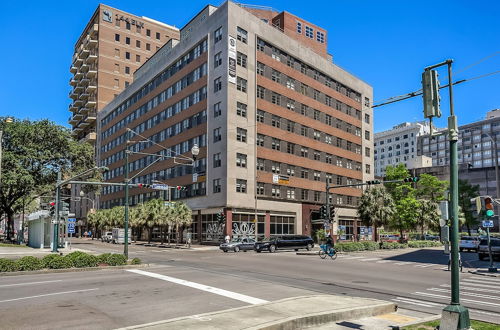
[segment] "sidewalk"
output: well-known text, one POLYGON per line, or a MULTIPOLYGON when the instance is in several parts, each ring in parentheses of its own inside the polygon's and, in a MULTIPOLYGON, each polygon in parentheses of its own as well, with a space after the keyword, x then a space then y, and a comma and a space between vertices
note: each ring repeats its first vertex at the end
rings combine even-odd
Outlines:
POLYGON ((396 307, 395 303, 373 299, 328 295, 315 295, 290 298, 268 303, 237 308, 204 314, 195 315, 128 327, 122 329, 142 329, 157 330, 161 329, 182 330, 202 329, 206 330, 215 329, 235 330, 246 329, 299 329, 317 326, 341 320, 355 319, 396 312, 396 307))
MULTIPOLYGON (((0 258, 12 258, 18 256, 20 257, 25 256, 42 256, 53 253, 50 248, 38 249, 40 248, 22 247, 16 246, 18 247, 0 247, 0 258)), ((67 248, 59 248, 58 251, 60 253, 67 254, 75 251, 79 251, 86 252, 90 253, 90 251, 78 248, 71 248, 73 249, 67 248)))

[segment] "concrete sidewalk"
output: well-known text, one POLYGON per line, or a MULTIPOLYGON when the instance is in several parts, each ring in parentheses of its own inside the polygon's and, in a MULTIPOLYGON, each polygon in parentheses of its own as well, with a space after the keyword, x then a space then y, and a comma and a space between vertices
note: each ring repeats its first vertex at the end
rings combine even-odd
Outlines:
POLYGON ((206 330, 215 329, 235 330, 244 329, 298 329, 320 325, 341 320, 354 319, 395 312, 397 306, 393 303, 374 299, 328 295, 313 295, 283 299, 268 303, 248 306, 215 312, 184 317, 127 327, 121 329, 142 329, 157 330, 161 329, 178 330, 202 329, 206 330))
MULTIPOLYGON (((0 258, 11 258, 19 256, 19 257, 26 256, 42 256, 53 253, 51 252, 53 251, 49 248, 40 249, 36 248, 15 246, 17 247, 0 247, 0 258)), ((63 253, 65 255, 72 252, 77 251, 87 252, 90 253, 90 251, 78 248, 71 248, 73 249, 65 248, 58 248, 59 253, 63 253)))

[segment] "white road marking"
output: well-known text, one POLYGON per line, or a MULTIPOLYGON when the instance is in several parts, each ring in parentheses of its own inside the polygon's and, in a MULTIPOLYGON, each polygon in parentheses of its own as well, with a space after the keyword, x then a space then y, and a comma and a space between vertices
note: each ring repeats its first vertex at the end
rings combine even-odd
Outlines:
POLYGON ((445 306, 444 304, 440 304, 426 301, 418 300, 408 298, 400 297, 395 298, 397 299, 392 299, 393 301, 397 301, 405 303, 413 304, 421 306, 430 307, 436 307, 445 306))
POLYGON ((470 279, 481 280, 483 282, 492 282, 500 284, 500 279, 496 279, 488 276, 475 276, 470 278, 469 277, 469 281, 470 279))
POLYGON ((386 263, 395 262, 392 260, 379 260, 381 261, 377 261, 377 263, 386 263))
MULTIPOLYGON (((482 301, 473 300, 469 299, 462 299, 464 298, 460 299, 465 302, 468 302, 481 305, 500 306, 500 304, 482 301)), ((444 299, 449 299, 449 296, 446 296, 433 294, 422 292, 416 292, 412 294, 423 296, 427 296, 439 298, 444 299)))
POLYGON ((415 265, 415 267, 424 268, 430 267, 435 265, 433 264, 417 264, 419 265, 415 265))
POLYGON ((461 288, 463 286, 480 287, 491 288, 493 287, 491 285, 483 284, 473 283, 465 282, 461 282, 460 284, 461 288))
POLYGON ((469 282, 476 283, 485 284, 489 283, 490 285, 493 285, 500 284, 500 283, 490 283, 486 280, 482 280, 470 279, 466 278, 468 279, 462 279, 463 282, 469 282))
POLYGON ((395 263, 395 265, 407 265, 416 264, 413 262, 398 262, 400 263, 395 263))
MULTIPOLYGON (((468 291, 466 290, 477 292, 491 292, 492 290, 491 288, 487 288, 471 287, 466 286, 461 284, 460 286, 460 290, 468 291)), ((451 286, 447 284, 444 284, 439 286, 444 287, 450 288, 451 286)))
POLYGON ((39 295, 25 297, 9 299, 5 300, 1 300, 0 303, 9 302, 15 301, 22 300, 37 298, 41 297, 59 295, 73 293, 84 292, 97 290, 100 288, 93 288, 91 289, 77 290, 61 292, 52 293, 39 295))
MULTIPOLYGON (((500 297, 498 296, 494 296, 481 294, 466 292, 461 292, 460 294, 463 296, 470 296, 488 299, 493 300, 500 300, 500 297)), ((451 292, 450 290, 439 288, 431 288, 426 290, 432 291, 449 293, 451 292)))
POLYGON ((380 258, 369 258, 367 259, 363 259, 359 260, 364 262, 367 261, 373 261, 382 259, 380 258))
POLYGON ((46 281, 32 282, 20 283, 14 284, 10 284, 0 285, 0 288, 4 287, 21 286, 26 285, 30 285, 46 283, 60 282, 63 280, 52 280, 50 281, 46 281))
POLYGON ((126 270, 129 272, 151 277, 162 280, 186 286, 200 290, 216 294, 247 303, 252 304, 260 304, 267 303, 268 301, 253 297, 213 287, 197 283, 168 276, 140 270, 136 269, 126 270))

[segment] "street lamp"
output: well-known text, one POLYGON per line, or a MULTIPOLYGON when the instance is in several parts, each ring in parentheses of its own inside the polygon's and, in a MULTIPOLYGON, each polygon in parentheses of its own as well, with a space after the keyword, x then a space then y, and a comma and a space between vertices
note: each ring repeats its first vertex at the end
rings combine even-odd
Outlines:
MULTIPOLYGON (((2 155, 3 137, 3 127, 0 127, 0 184, 1 186, 1 182, 2 164, 2 155)), ((12 117, 8 117, 4 119, 4 122, 8 124, 13 122, 13 118, 12 117)), ((10 231, 10 228, 7 224, 7 235, 10 231)), ((7 236, 9 236, 8 234, 7 236)))

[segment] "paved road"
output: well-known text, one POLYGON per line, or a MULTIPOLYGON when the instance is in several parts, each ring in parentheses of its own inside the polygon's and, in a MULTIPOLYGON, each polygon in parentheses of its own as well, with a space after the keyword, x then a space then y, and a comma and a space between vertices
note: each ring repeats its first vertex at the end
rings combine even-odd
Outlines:
MULTIPOLYGON (((137 272, 121 270, 5 277, 0 277, 0 314, 3 326, 15 328, 99 328, 106 329, 219 310, 301 295, 324 293, 369 297, 395 301, 403 308, 438 314, 449 299, 449 273, 446 269, 447 259, 439 250, 380 251, 342 255, 335 261, 323 260, 316 256, 298 256, 294 252, 262 253, 224 253, 212 248, 193 251, 131 246, 129 255, 157 265, 137 272)), ((500 279, 475 275, 463 272, 461 279, 463 303, 470 308, 472 317, 500 323, 500 279)), ((120 252, 123 246, 84 241, 73 246, 99 252, 120 252)), ((463 253, 462 257, 466 265, 476 264, 475 255, 463 253)))

